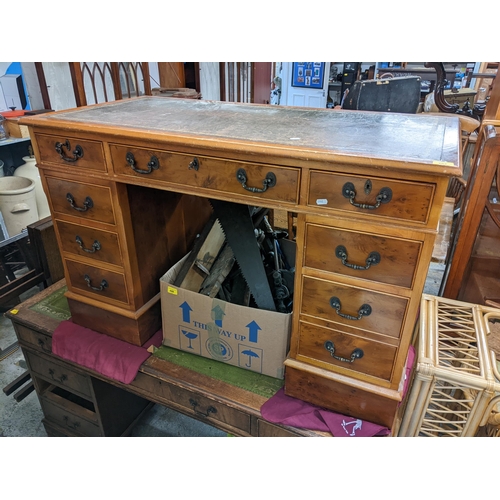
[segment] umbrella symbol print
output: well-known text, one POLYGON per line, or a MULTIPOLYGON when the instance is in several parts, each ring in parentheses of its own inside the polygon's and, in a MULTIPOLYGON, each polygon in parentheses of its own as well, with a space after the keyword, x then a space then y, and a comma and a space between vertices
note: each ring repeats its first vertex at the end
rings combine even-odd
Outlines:
POLYGON ((189 349, 193 349, 191 342, 191 341, 197 337, 199 335, 192 332, 184 330, 181 330, 182 334, 189 340, 189 345, 187 346, 189 349))
POLYGON ((249 357, 249 363, 244 365, 250 368, 251 366, 252 358, 255 357, 259 358, 259 355, 253 351, 249 349, 243 351, 241 351, 241 354, 248 355, 249 357))

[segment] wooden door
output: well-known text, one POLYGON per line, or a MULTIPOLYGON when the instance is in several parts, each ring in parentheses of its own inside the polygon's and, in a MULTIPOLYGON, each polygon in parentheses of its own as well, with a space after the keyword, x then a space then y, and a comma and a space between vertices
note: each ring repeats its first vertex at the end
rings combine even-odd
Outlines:
POLYGON ((271 84, 271 74, 272 62, 254 62, 252 70, 253 78, 252 91, 253 89, 252 101, 253 103, 264 104, 269 104, 270 100, 271 84))
POLYGON ((158 68, 160 80, 160 87, 165 88, 185 88, 186 84, 184 64, 183 62, 158 62, 158 68))

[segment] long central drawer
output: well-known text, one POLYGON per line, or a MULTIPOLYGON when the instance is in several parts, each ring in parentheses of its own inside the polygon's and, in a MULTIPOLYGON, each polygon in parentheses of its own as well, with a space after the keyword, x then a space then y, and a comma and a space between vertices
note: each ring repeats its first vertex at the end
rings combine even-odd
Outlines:
POLYGON ((113 169, 116 174, 160 180, 191 187, 204 188, 220 193, 249 196, 264 200, 272 200, 294 204, 298 203, 299 176, 300 169, 245 162, 228 160, 203 156, 192 155, 111 144, 110 148, 113 164, 113 169))

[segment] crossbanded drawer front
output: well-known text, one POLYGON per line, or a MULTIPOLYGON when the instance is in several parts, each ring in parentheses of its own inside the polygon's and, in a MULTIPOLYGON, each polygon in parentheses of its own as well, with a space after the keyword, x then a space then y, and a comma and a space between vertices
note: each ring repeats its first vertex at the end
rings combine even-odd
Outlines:
POLYGON ((40 401, 45 417, 50 421, 54 422, 70 433, 77 435, 92 437, 98 437, 102 434, 98 425, 84 418, 82 414, 86 415, 88 412, 80 411, 80 413, 69 411, 66 408, 62 407, 45 397, 40 397, 40 401))
POLYGON ((365 374, 389 381, 391 377, 393 365, 397 350, 395 346, 388 345, 358 336, 342 332, 338 330, 324 328, 301 321, 297 359, 305 361, 309 359, 322 361, 322 367, 327 368, 329 364, 333 369, 338 366, 348 370, 365 374))
POLYGON ((16 333, 20 341, 31 345, 48 354, 52 354, 52 340, 51 336, 41 333, 20 324, 16 324, 15 327, 16 333))
POLYGON ((52 206, 55 213, 58 213, 110 224, 115 224, 115 220, 110 187, 104 186, 80 183, 46 176, 47 183, 52 206))
POLYGON ((133 386, 145 391, 153 396, 155 401, 161 402, 166 401, 169 405, 175 409, 184 410, 186 414, 199 418, 209 424, 213 421, 223 424, 227 427, 231 427, 246 434, 250 434, 251 428, 251 416, 248 414, 223 404, 219 404, 215 401, 209 398, 195 394, 187 390, 157 379, 139 372, 133 382, 133 386))
POLYGON ((123 304, 129 305, 125 278, 124 274, 103 269, 86 264, 66 259, 66 265, 68 272, 69 283, 68 284, 71 290, 77 289, 81 293, 95 299, 101 300, 110 303, 117 301, 123 304))
POLYGON ((257 421, 257 437, 298 437, 301 435, 293 431, 292 428, 286 429, 282 427, 275 425, 264 420, 259 418, 257 421))
POLYGON ((400 337, 408 303, 408 299, 361 288, 345 285, 335 282, 303 276, 303 288, 302 301, 300 313, 327 321, 338 323, 349 327, 369 331, 396 338, 400 337))
POLYGON ((331 209, 366 215, 377 218, 414 222, 424 225, 427 223, 434 195, 435 188, 434 184, 429 184, 374 177, 357 176, 313 171, 310 176, 310 183, 308 199, 308 205, 327 211, 331 209))
POLYGON ((119 266, 123 266, 123 261, 119 241, 118 234, 114 232, 101 230, 76 224, 56 220, 56 226, 59 233, 63 251, 68 253, 119 266))
POLYGON ((311 224, 306 225, 306 239, 307 243, 304 262, 305 266, 313 268, 383 283, 412 288, 418 259, 421 251, 422 243, 417 241, 399 239, 311 224))
POLYGON ((298 200, 299 169, 264 165, 168 152, 143 149, 111 144, 110 149, 115 173, 120 174, 166 181, 187 186, 210 189, 215 191, 266 199, 295 204, 298 200))
POLYGON ((23 350, 29 364, 31 371, 45 380, 60 387, 66 388, 69 390, 89 399, 92 399, 92 392, 90 384, 90 378, 79 374, 73 371, 69 368, 39 355, 35 355, 27 350, 23 350))
POLYGON ((97 141, 85 140, 73 137, 36 134, 36 139, 40 155, 41 162, 63 166, 65 170, 69 169, 91 171, 98 171, 105 172, 106 170, 102 143, 97 141))

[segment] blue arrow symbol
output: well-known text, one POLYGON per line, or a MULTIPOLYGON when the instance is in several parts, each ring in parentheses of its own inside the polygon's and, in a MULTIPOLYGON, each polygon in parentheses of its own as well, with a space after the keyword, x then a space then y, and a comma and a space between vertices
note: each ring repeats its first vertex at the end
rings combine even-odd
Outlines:
POLYGON ((190 323, 190 313, 192 310, 192 309, 187 302, 184 302, 179 306, 182 310, 182 317, 183 315, 182 321, 188 323, 190 323))
POLYGON ((247 325, 246 326, 249 330, 249 341, 255 343, 259 342, 258 341, 258 331, 262 329, 261 328, 255 321, 253 321, 247 325))
POLYGON ((215 321, 215 324, 220 327, 222 327, 222 323, 223 317, 225 313, 222 308, 218 305, 212 309, 212 317, 215 321))

